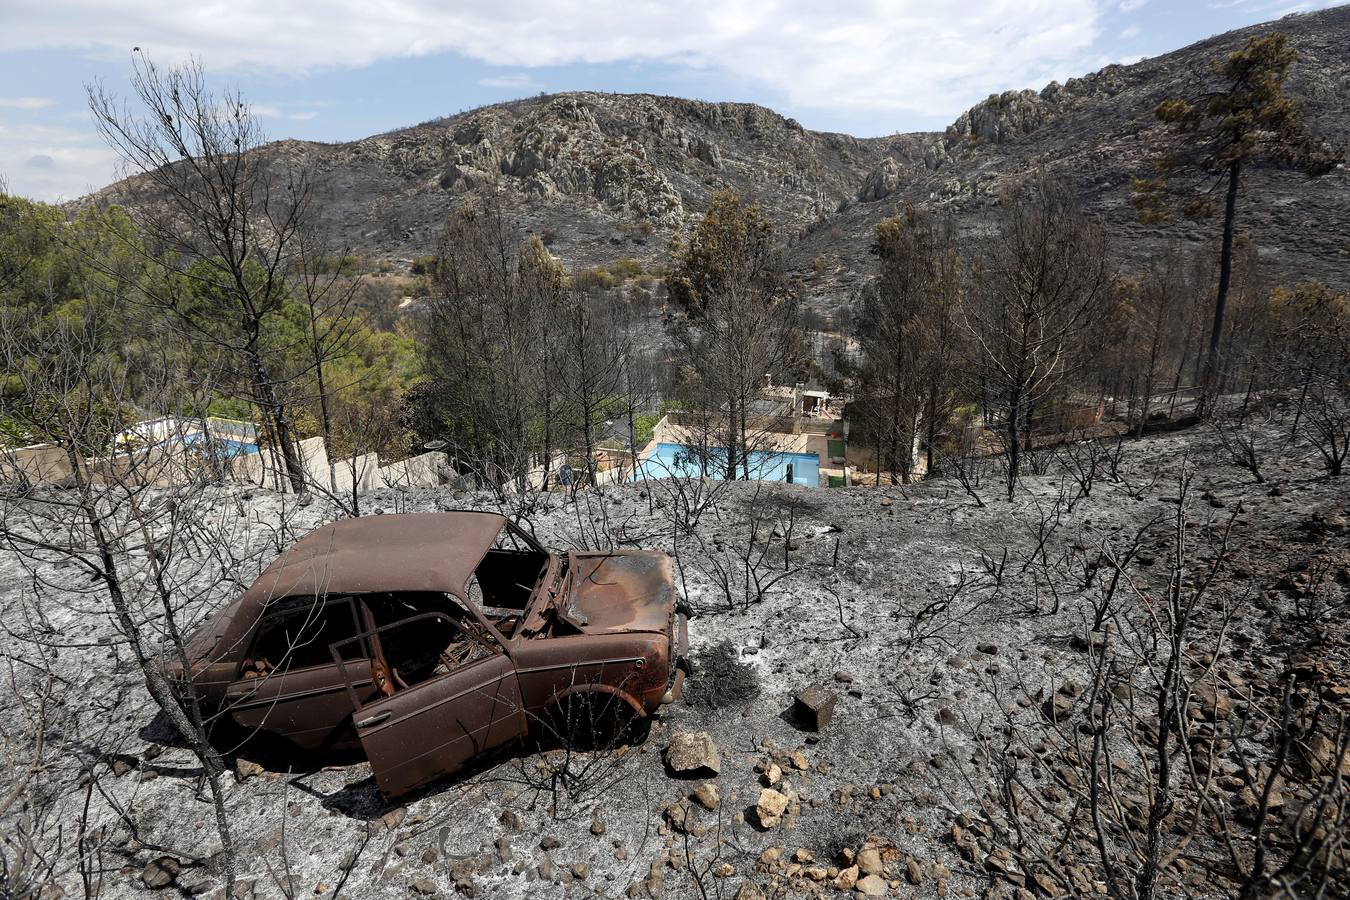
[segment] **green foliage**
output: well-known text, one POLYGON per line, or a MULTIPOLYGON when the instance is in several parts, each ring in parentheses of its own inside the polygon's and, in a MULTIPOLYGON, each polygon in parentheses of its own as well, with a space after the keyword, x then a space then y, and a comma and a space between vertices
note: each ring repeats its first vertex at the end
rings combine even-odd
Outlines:
MULTIPOLYGON (((1178 176, 1190 171, 1212 176, 1226 175, 1247 160, 1258 157, 1317 176, 1331 171, 1344 156, 1343 148, 1331 147, 1309 132, 1297 101, 1284 91, 1284 83, 1297 56, 1283 33, 1249 38, 1242 48, 1213 63, 1214 86, 1190 98, 1168 97, 1155 106, 1155 117, 1170 126, 1177 140, 1155 160, 1155 177, 1133 179, 1132 203, 1145 223, 1169 219, 1169 187, 1178 176)), ((1207 197, 1187 196, 1180 202, 1180 211, 1190 219, 1209 215, 1212 206, 1207 197)))
POLYGON ((572 275, 573 282, 579 287, 586 288, 611 289, 628 281, 644 277, 647 273, 640 262, 626 256, 607 265, 593 267, 572 275))
MULTIPOLYGON (((69 221, 59 208, 0 194, 0 312, 12 340, 22 342, 21 363, 0 380, 0 441, 13 445, 46 440, 60 418, 58 406, 89 411, 87 434, 74 436, 90 452, 102 452, 107 436, 137 418, 187 411, 252 421, 260 418, 251 397, 248 368, 239 354, 239 293, 223 260, 205 258, 181 264, 169 257, 155 259, 143 245, 134 224, 121 209, 86 209, 69 221), (98 378, 68 368, 74 341, 85 355, 82 366, 98 378)), ((413 339, 403 334, 377 330, 362 318, 349 315, 339 319, 319 318, 318 330, 344 336, 325 363, 325 391, 333 417, 350 422, 368 421, 377 414, 401 416, 401 401, 420 373, 413 339)), ((244 264, 245 290, 263 309, 255 342, 281 390, 299 437, 319 434, 320 395, 312 357, 309 309, 286 282, 270 282, 263 268, 250 260, 244 264)), ((319 267, 339 276, 358 273, 362 263, 355 255, 329 258, 319 267)))
POLYGON ((696 227, 688 242, 677 244, 674 249, 675 266, 667 281, 672 300, 684 308, 689 315, 696 318, 706 315, 709 304, 732 284, 779 280, 781 276, 776 269, 776 248, 772 223, 759 207, 748 203, 734 190, 722 190, 710 197, 708 212, 696 227))
POLYGON ((429 255, 417 255, 413 257, 411 268, 411 274, 422 276, 434 275, 436 268, 436 258, 434 254, 429 255))
POLYGON ((348 276, 355 276, 363 273, 367 268, 361 258, 355 255, 324 255, 315 260, 313 267, 316 273, 325 275, 338 274, 348 276))
POLYGON ((655 428, 663 414, 641 414, 634 417, 635 447, 640 448, 645 446, 653 437, 655 428))

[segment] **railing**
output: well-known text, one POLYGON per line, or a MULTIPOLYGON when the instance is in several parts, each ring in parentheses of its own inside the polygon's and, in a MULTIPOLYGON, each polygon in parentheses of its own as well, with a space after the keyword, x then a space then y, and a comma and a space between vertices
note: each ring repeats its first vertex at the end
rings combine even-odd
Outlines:
MULTIPOLYGON (((747 421, 747 430, 751 431, 793 435, 810 434, 837 434, 844 436, 847 430, 846 420, 798 416, 748 416, 747 421)), ((718 427, 725 417, 715 413, 699 413, 673 410, 666 413, 663 419, 667 424, 689 428, 718 427)))

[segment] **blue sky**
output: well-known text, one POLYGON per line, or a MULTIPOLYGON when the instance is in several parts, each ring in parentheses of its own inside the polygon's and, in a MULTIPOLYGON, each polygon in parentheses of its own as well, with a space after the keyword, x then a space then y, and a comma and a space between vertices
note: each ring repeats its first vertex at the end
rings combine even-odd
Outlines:
POLYGON ((0 173, 12 192, 45 200, 70 199, 109 182, 118 174, 116 159, 95 134, 85 102, 84 85, 99 79, 117 93, 126 87, 134 45, 163 65, 195 55, 216 85, 241 89, 270 136, 332 141, 355 139, 488 103, 539 93, 579 89, 652 92, 713 100, 753 101, 795 117, 807 127, 867 136, 944 127, 970 105, 994 91, 1030 87, 1168 51, 1216 33, 1298 12, 1338 5, 1324 0, 841 0, 712 0, 211 0, 0 0, 0 173))

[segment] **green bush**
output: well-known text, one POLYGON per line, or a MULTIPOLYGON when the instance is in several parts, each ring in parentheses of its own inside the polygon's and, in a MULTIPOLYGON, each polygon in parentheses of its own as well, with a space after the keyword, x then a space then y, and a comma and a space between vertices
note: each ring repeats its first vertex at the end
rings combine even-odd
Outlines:
POLYGON ((635 437, 634 435, 635 447, 639 449, 646 445, 652 438, 656 426, 661 418, 661 414, 642 414, 635 416, 634 421, 635 437))

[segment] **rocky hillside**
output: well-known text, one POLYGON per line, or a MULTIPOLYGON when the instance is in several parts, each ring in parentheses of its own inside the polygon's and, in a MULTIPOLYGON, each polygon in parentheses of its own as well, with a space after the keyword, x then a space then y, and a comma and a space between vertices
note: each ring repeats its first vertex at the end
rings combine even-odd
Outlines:
MULTIPOLYGON (((814 132, 763 107, 643 95, 568 93, 500 104, 349 143, 326 145, 284 141, 273 150, 309 155, 319 171, 325 214, 337 232, 358 251, 396 260, 432 250, 445 214, 466 196, 496 181, 516 200, 521 230, 542 235, 564 261, 577 266, 605 263, 626 255, 659 263, 672 238, 701 213, 712 190, 729 185, 751 195, 774 213, 791 243, 790 259, 819 295, 846 293, 865 274, 867 237, 876 220, 908 202, 927 203, 954 213, 966 229, 977 229, 1001 187, 1042 167, 1074 185, 1089 208, 1111 224, 1125 259, 1142 259, 1168 239, 1197 240, 1208 233, 1194 225, 1146 226, 1136 223, 1129 200, 1130 177, 1146 173, 1163 134, 1151 111, 1164 96, 1186 92, 1213 59, 1255 35, 1284 30, 1299 53, 1290 88, 1304 102, 1313 127, 1336 141, 1350 136, 1350 6, 1228 33, 1132 66, 1115 65, 1066 83, 994 95, 964 113, 943 133, 904 134, 870 139, 814 132)), ((1251 174, 1240 226, 1256 241, 1276 278, 1312 277, 1350 286, 1350 175, 1345 168, 1310 184, 1289 173, 1258 169, 1251 174)), ((118 199, 118 184, 99 193, 100 200, 118 199)))
MULTIPOLYGON (((966 229, 977 229, 1004 185, 1043 169, 1073 185, 1088 208, 1108 223, 1127 262, 1143 259, 1167 242, 1207 240, 1214 227, 1184 223, 1153 227, 1139 223, 1129 202, 1131 177, 1153 174, 1151 161, 1167 136, 1152 112, 1162 98, 1192 95, 1211 61, 1241 46, 1249 37, 1283 30, 1299 54, 1287 87, 1301 102, 1313 131, 1336 143, 1345 144, 1350 126, 1350 7, 1341 7, 1230 32, 1165 55, 1127 66, 1113 65, 1086 76, 1034 90, 1011 91, 991 96, 964 113, 916 159, 914 135, 897 136, 878 167, 869 173, 847 205, 803 238, 794 253, 801 266, 820 257, 832 264, 825 285, 852 282, 865 258, 866 238, 877 218, 908 202, 931 204, 954 214, 966 229)), ((1344 167, 1314 182, 1296 174, 1260 166, 1248 175, 1238 226, 1256 242, 1271 279, 1314 277, 1344 287, 1350 286, 1350 172, 1344 167)))
MULTIPOLYGON (((1114 792, 1132 823, 1147 792, 1128 737, 1154 724, 1158 608, 1171 582, 1208 585, 1186 645, 1185 730, 1216 809, 1234 811, 1232 839, 1249 848, 1259 789, 1280 744, 1275 722, 1287 673, 1297 674, 1296 706, 1313 725, 1280 763, 1265 820, 1275 866, 1335 768, 1350 774, 1331 737, 1350 690, 1350 536, 1344 486, 1324 477, 1312 448, 1288 443, 1283 424, 1250 433, 1264 451, 1263 485, 1236 467, 1213 433, 1197 429, 1132 441, 1087 495, 1073 491, 1067 455, 1045 476, 1026 479, 1015 503, 1002 500, 992 472, 978 504, 954 481, 939 479, 905 487, 832 489, 716 482, 706 515, 688 520, 692 483, 660 480, 577 497, 548 496, 524 521, 551 547, 640 546, 676 554, 681 596, 691 606, 695 670, 682 701, 665 709, 645 739, 601 753, 525 744, 393 805, 382 801, 364 759, 251 747, 233 757, 225 791, 240 858, 240 897, 732 898, 1033 897, 1096 896, 1092 829, 1085 816, 1089 770, 1082 757, 1104 694, 1090 649, 1110 640, 1114 792), (1016 831, 1032 842, 1012 856, 1003 792, 1011 774, 1023 806, 1016 831), (1126 575, 1107 624, 1092 631, 1108 599, 1110 560, 1120 560, 1126 575), (817 712, 834 703, 830 721, 802 718, 794 699, 813 686, 817 712), (1175 547, 1193 555, 1174 577, 1175 547)), ((0 795, 23 798, 0 812, 0 830, 29 839, 51 871, 42 898, 80 894, 78 859, 96 858, 103 897, 225 896, 219 847, 196 763, 154 708, 136 666, 83 569, 61 560, 30 571, 7 547, 0 555, 0 623, 10 635, 12 701, 0 707, 0 795)), ((284 496, 227 486, 202 499, 203 526, 173 557, 190 597, 186 622, 231 599, 283 545, 340 513, 322 500, 297 505, 284 496)), ((1187 855, 1165 878, 1159 897, 1236 897, 1238 880, 1211 817, 1179 812, 1164 834, 1187 855)), ((492 496, 445 490, 372 493, 366 507, 376 513, 496 507, 492 496)), ((1345 896, 1346 868, 1341 863, 1324 896, 1345 896)))

